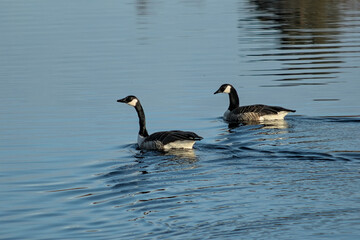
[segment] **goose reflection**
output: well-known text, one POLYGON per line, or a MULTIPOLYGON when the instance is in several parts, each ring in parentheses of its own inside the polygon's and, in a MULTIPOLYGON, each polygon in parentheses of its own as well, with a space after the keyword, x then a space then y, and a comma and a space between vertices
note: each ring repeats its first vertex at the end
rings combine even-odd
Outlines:
POLYGON ((266 129, 287 129, 289 126, 286 120, 282 119, 281 120, 267 121, 249 121, 238 123, 230 123, 229 122, 228 127, 230 131, 239 127, 244 126, 259 126, 258 128, 254 128, 253 130, 266 129))
POLYGON ((236 123, 229 123, 226 128, 222 128, 215 141, 222 144, 222 146, 235 146, 244 147, 253 145, 262 142, 262 144, 277 145, 281 145, 283 140, 284 141, 287 137, 288 132, 291 127, 286 120, 278 120, 274 121, 256 121, 236 123))
POLYGON ((183 163, 194 163, 198 161, 198 159, 193 149, 171 149, 171 150, 163 152, 162 154, 165 156, 170 157, 169 161, 170 160, 173 160, 179 162, 179 161, 183 163))
POLYGON ((155 152, 151 151, 141 150, 134 155, 137 163, 146 163, 148 167, 148 165, 154 163, 154 165, 161 167, 163 171, 173 171, 174 169, 169 170, 165 167, 171 166, 175 166, 181 167, 176 170, 186 169, 190 166, 195 166, 198 161, 198 157, 196 154, 194 149, 170 149, 166 151, 159 151, 155 152))
POLYGON ((228 129, 230 136, 228 141, 233 142, 237 142, 241 139, 241 145, 249 145, 257 144, 262 141, 262 145, 266 144, 271 145, 281 145, 283 141, 287 138, 287 134, 289 133, 289 123, 285 120, 277 120, 275 121, 249 122, 244 122, 238 125, 234 124, 229 124, 228 129))

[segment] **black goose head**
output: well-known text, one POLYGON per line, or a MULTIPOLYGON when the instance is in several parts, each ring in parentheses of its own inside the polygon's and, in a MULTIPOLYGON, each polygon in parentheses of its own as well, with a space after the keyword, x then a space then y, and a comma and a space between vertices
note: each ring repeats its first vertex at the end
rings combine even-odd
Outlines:
POLYGON ((129 105, 134 107, 138 115, 139 120, 139 124, 140 128, 139 133, 140 136, 145 137, 149 136, 147 130, 146 131, 146 126, 145 115, 142 107, 137 97, 132 95, 127 96, 127 97, 117 100, 117 102, 125 103, 129 105))
POLYGON ((230 93, 231 89, 233 89, 233 86, 230 84, 224 84, 220 86, 220 88, 213 94, 224 93, 230 93))
POLYGON ((135 107, 139 101, 136 96, 130 95, 126 97, 118 100, 116 101, 119 102, 125 103, 131 106, 135 107))
POLYGON ((230 84, 224 84, 220 86, 220 88, 213 94, 222 93, 226 93, 229 95, 229 99, 230 103, 228 109, 229 110, 231 111, 238 107, 239 107, 239 100, 237 92, 234 87, 230 84))

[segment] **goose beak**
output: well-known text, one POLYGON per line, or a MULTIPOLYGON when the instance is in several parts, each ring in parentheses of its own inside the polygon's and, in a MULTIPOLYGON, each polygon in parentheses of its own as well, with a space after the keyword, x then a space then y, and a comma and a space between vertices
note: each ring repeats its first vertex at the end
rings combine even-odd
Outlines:
POLYGON ((215 94, 222 93, 222 90, 221 92, 220 88, 215 92, 213 93, 215 94))
POLYGON ((117 102, 120 102, 125 103, 125 98, 121 99, 118 99, 117 102))

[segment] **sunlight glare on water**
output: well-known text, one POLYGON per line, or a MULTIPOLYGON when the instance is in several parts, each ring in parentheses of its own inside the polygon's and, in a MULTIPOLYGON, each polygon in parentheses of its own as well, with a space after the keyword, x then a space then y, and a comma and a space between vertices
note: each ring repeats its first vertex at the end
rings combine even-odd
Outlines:
POLYGON ((357 0, 334 1, 287 0, 175 1, 138 0, 134 1, 0 1, 0 8, 0 53, 0 152, 0 235, 2 239, 285 239, 357 239, 360 235, 360 177, 360 133, 359 82, 360 50, 360 4, 357 0), (144 108, 149 132, 176 129, 193 131, 205 138, 192 151, 174 150, 166 152, 140 151, 137 147, 138 120, 135 109, 115 101, 128 95, 137 95, 144 108), (288 115, 284 121, 235 125, 224 122, 221 117, 228 106, 228 96, 214 93, 222 83, 231 83, 238 91, 241 105, 264 103, 298 110, 288 115))

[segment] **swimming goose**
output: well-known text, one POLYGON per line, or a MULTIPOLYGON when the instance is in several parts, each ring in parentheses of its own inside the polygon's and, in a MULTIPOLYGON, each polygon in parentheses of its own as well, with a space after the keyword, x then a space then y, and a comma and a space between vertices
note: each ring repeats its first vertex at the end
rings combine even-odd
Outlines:
POLYGON ((134 96, 130 95, 122 99, 117 100, 117 102, 122 102, 134 107, 137 112, 139 120, 139 124, 140 128, 138 136, 138 144, 139 148, 143 149, 154 150, 166 150, 174 148, 192 149, 195 142, 203 139, 203 138, 192 132, 175 130, 171 131, 163 131, 154 133, 149 135, 146 128, 146 124, 144 111, 140 102, 138 98, 134 96))
POLYGON ((213 94, 221 93, 225 93, 229 94, 229 98, 230 102, 228 109, 223 116, 225 120, 230 122, 253 121, 276 120, 283 119, 290 112, 295 112, 295 110, 287 109, 282 107, 276 106, 260 105, 262 104, 243 106, 239 107, 239 100, 237 92, 233 86, 229 84, 224 84, 213 94))

